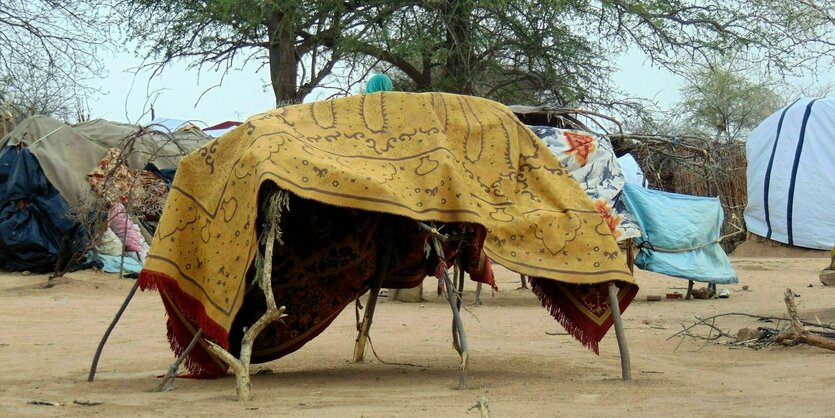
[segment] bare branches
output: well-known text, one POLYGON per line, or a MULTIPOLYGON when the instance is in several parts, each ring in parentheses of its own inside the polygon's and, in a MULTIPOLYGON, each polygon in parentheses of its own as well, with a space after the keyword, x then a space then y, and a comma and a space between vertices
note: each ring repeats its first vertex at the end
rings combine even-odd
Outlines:
POLYGON ((835 351, 835 331, 835 326, 818 322, 803 321, 799 319, 796 306, 794 302, 794 293, 787 288, 784 297, 788 313, 788 317, 763 316, 737 312, 720 314, 707 317, 695 317, 694 323, 688 326, 683 325, 681 330, 666 339, 669 340, 678 337, 682 339, 679 345, 687 338, 706 341, 704 342, 760 349, 778 344, 787 345, 807 344, 835 351), (719 327, 715 322, 720 318, 734 316, 756 318, 759 322, 776 323, 775 327, 768 327, 760 326, 746 333, 741 332, 736 335, 732 335, 730 330, 719 327), (709 334, 705 335, 695 332, 700 329, 707 329, 709 334))
POLYGON ((107 3, 93 2, 85 0, 70 2, 63 0, 0 0, 0 90, 11 105, 11 109, 20 119, 35 114, 50 114, 67 119, 73 117, 77 98, 95 91, 88 86, 88 82, 102 74, 103 67, 96 54, 107 47, 110 41, 108 7, 107 3))

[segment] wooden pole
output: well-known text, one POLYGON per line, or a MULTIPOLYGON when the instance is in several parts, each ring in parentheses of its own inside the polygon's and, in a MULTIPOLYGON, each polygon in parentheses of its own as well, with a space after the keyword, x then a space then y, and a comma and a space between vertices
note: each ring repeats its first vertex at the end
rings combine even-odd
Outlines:
POLYGON ((194 348, 199 340, 202 338, 203 333, 202 328, 195 333, 193 338, 189 344, 179 357, 172 363, 163 379, 152 391, 153 392, 169 391, 174 389, 174 383, 179 367, 194 348))
POLYGON ((242 341, 239 358, 235 357, 220 346, 208 339, 206 349, 229 366, 236 376, 236 387, 238 399, 242 401, 248 401, 251 396, 251 382, 250 369, 252 349, 257 336, 271 323, 284 317, 285 306, 277 307, 271 285, 272 277, 272 263, 274 244, 277 238, 280 215, 274 215, 273 211, 279 211, 282 195, 277 193, 269 206, 268 217, 271 217, 265 249, 263 272, 260 282, 260 286, 265 296, 266 312, 249 328, 245 331, 242 341))
POLYGON ((694 286, 694 282, 693 280, 689 280, 688 283, 688 287, 687 292, 685 298, 685 300, 687 300, 691 299, 692 295, 692 291, 694 286))
POLYGON ((104 347, 112 331, 120 319, 122 315, 138 289, 139 284, 139 280, 136 279, 129 293, 102 337, 95 353, 88 376, 87 382, 93 382, 97 369, 97 365, 104 347))
MULTIPOLYGON (((461 362, 459 378, 459 390, 466 389, 466 372, 468 360, 468 343, 457 303, 457 293, 454 284, 450 278, 447 270, 445 267, 442 272, 443 281, 447 291, 447 297, 450 304, 453 315, 453 323, 457 336, 453 335, 454 346, 461 356, 461 362)), ((445 258, 443 251, 437 236, 432 235, 432 242, 436 252, 442 263, 445 258)))
POLYGON ((481 297, 482 287, 483 283, 479 282, 477 284, 475 295, 475 303, 476 305, 480 305, 482 304, 481 297))
POLYGON ((355 344, 355 348, 353 358, 353 362, 360 362, 364 360, 365 349, 376 306, 378 295, 387 272, 390 263, 391 253, 387 246, 387 241, 380 244, 380 256, 377 261, 375 275, 372 283, 363 318, 355 344))
POLYGON ((608 290, 613 321, 616 333, 617 341, 620 353, 622 370, 622 376, 623 380, 627 381, 631 380, 631 364, 629 354, 619 307, 618 294, 618 288, 613 281, 609 285, 608 290))

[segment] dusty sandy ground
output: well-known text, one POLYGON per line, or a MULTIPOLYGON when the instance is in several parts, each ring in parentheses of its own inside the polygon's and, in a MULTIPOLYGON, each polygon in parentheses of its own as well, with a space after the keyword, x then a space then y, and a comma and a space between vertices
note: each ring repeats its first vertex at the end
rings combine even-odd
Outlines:
MULTIPOLYGON (((134 282, 91 271, 72 273, 51 288, 44 289, 45 277, 0 273, 0 416, 202 416, 312 416, 381 417, 398 416, 463 417, 478 398, 487 397, 491 417, 587 416, 835 416, 831 401, 835 385, 835 352, 809 347, 777 347, 756 351, 669 337, 695 315, 706 316, 729 311, 781 316, 786 312, 781 295, 787 286, 801 295, 800 316, 835 323, 835 288, 821 287, 816 274, 828 261, 822 258, 733 258, 741 283, 730 287, 731 299, 647 302, 645 295, 684 291, 685 281, 639 271, 636 276, 643 289, 624 316, 632 358, 634 382, 622 382, 614 331, 601 342, 601 354, 597 357, 567 335, 548 335, 563 331, 529 291, 517 290, 518 276, 499 268, 500 294, 484 296, 485 303, 464 316, 471 352, 469 390, 457 391, 457 356, 450 344, 450 314, 448 304, 427 291, 428 301, 418 304, 391 302, 379 304, 371 336, 378 355, 385 361, 422 365, 418 367, 381 364, 369 351, 365 364, 350 363, 355 335, 353 309, 346 310, 325 333, 289 357, 253 368, 266 371, 253 377, 253 400, 247 403, 236 402, 233 376, 212 381, 178 380, 174 392, 148 393, 173 358, 165 337, 164 312, 157 293, 138 293, 106 345, 95 383, 86 383, 86 375, 99 338, 134 282), (62 406, 39 406, 28 404, 33 400, 55 401, 62 406), (80 406, 75 401, 104 402, 97 406, 80 406)), ((734 332, 742 326, 758 326, 756 320, 724 318, 717 325, 734 332)), ((466 300, 472 301, 474 286, 470 285, 466 300)))

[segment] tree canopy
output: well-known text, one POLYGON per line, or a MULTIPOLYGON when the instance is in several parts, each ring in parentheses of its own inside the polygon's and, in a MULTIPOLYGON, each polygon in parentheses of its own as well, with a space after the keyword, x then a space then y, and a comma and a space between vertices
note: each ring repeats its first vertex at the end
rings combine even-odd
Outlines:
POLYGON ((130 35, 138 41, 150 65, 160 69, 180 58, 196 67, 207 66, 222 71, 253 61, 268 68, 277 104, 302 100, 317 87, 349 84, 373 69, 391 72, 398 89, 414 91, 445 91, 473 94, 507 102, 570 106, 629 107, 610 80, 614 59, 630 47, 644 52, 655 63, 680 73, 693 64, 710 62, 718 54, 733 53, 736 58, 761 70, 791 71, 835 63, 835 19, 826 0, 557 0, 397 0, 383 1, 329 0, 126 0, 122 4, 130 35))
POLYGON ((710 65, 693 71, 691 80, 680 90, 683 99, 679 107, 686 120, 685 122, 690 128, 721 141, 744 140, 748 135, 760 122, 786 103, 771 87, 768 82, 751 80, 745 76, 745 72, 734 68, 732 62, 715 65, 710 65))

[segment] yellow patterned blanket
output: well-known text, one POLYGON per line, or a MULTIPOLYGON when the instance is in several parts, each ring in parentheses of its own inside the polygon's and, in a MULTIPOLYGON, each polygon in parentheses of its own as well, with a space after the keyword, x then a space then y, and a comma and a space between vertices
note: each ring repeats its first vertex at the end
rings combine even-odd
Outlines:
MULTIPOLYGON (((252 265, 257 246, 256 225, 259 190, 264 182, 271 182, 297 196, 332 206, 398 215, 416 220, 477 224, 487 229, 482 251, 495 262, 536 279, 534 289, 542 301, 573 335, 596 350, 597 343, 611 323, 603 286, 585 286, 617 281, 621 290, 622 310, 638 290, 607 224, 585 193, 540 139, 501 104, 473 97, 433 93, 421 94, 385 92, 287 107, 251 117, 246 123, 182 159, 140 281, 142 288, 159 288, 167 305, 177 307, 176 314, 191 329, 198 327, 226 347, 230 328, 245 298, 247 272, 252 265), (584 331, 583 314, 598 331, 584 331)), ((184 343, 171 339, 176 352, 184 343)))

